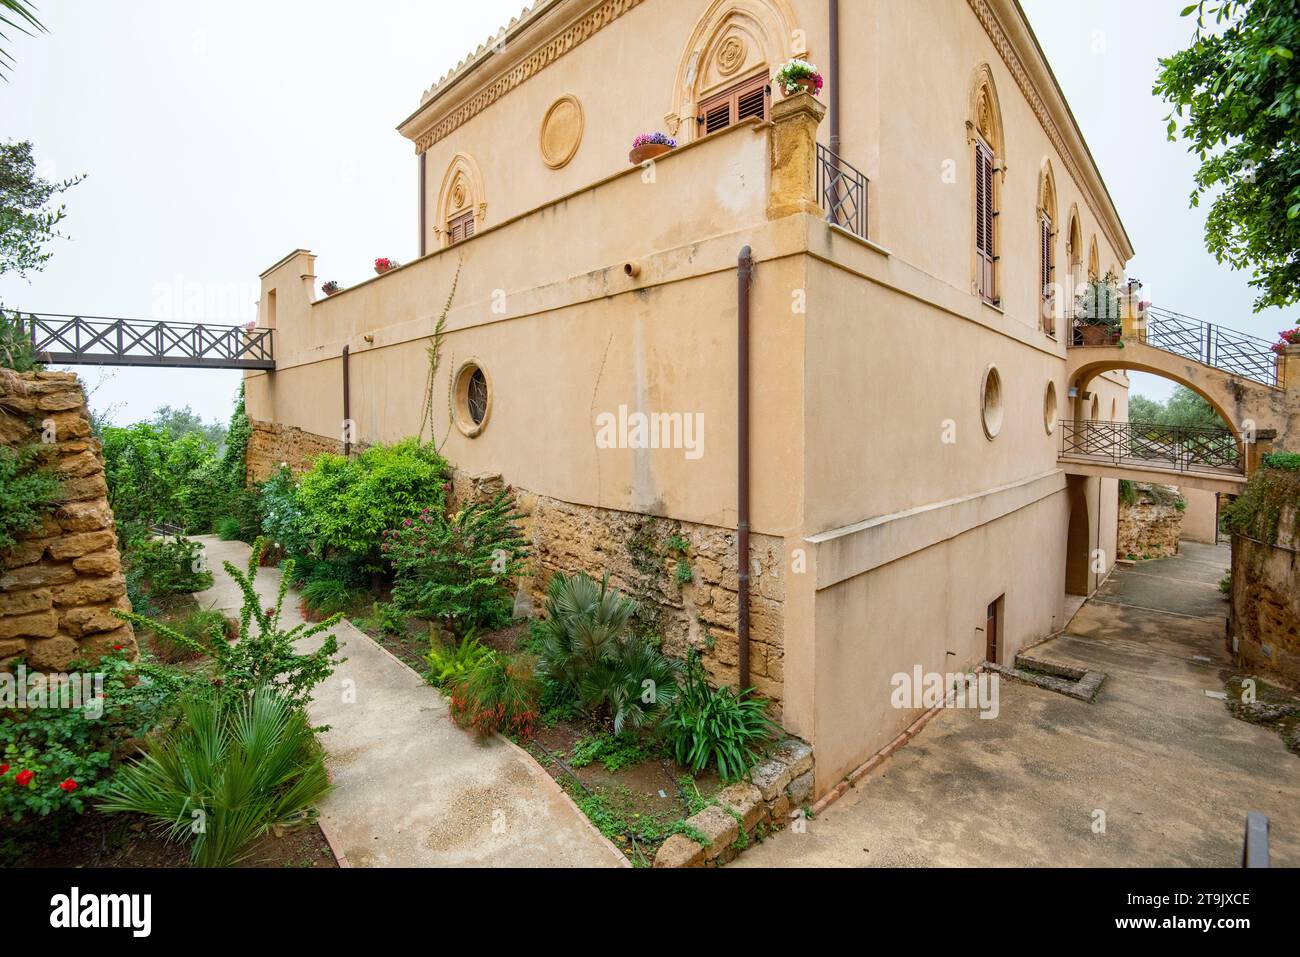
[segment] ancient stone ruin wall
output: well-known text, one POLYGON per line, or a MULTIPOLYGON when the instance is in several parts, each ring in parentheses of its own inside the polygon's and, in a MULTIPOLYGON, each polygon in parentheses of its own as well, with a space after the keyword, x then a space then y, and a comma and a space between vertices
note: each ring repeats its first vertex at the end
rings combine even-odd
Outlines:
POLYGON ((1119 558, 1159 558, 1177 555, 1185 514, 1174 505, 1180 498, 1178 491, 1170 486, 1135 483, 1134 489, 1139 501, 1131 504, 1121 501, 1119 511, 1117 553, 1119 558))
POLYGON ((36 443, 42 450, 46 465, 62 482, 58 505, 36 530, 0 555, 0 669, 10 669, 21 659, 27 667, 44 671, 65 671, 74 660, 85 658, 93 664, 101 653, 120 645, 133 656, 137 651, 132 627, 112 614, 113 609, 130 610, 107 492, 100 442, 92 437, 84 392, 75 374, 56 372, 17 373, 0 369, 0 443, 14 449, 36 443))
MULTIPOLYGON (((519 604, 539 613, 544 607, 546 587, 554 573, 584 571, 596 578, 608 571, 612 585, 638 600, 637 630, 663 639, 662 651, 679 659, 695 648, 713 685, 736 684, 739 646, 736 632, 738 593, 735 530, 570 503, 515 488, 514 493, 525 531, 532 543, 531 576, 523 582, 519 604)), ((783 658, 784 548, 780 538, 751 534, 750 639, 750 681, 757 693, 772 700, 778 719, 784 688, 783 658)), ((504 486, 500 476, 472 477, 456 471, 453 480, 454 505, 489 498, 504 486)))
POLYGON ((250 483, 264 481, 274 476, 284 464, 296 475, 308 469, 315 458, 324 453, 343 454, 343 442, 333 440, 290 426, 273 423, 250 420, 250 433, 246 455, 246 476, 250 483))
POLYGON ((1300 690, 1300 535, 1297 531, 1295 505, 1282 511, 1276 546, 1235 534, 1232 543, 1232 632, 1235 637, 1238 662, 1244 669, 1300 690))

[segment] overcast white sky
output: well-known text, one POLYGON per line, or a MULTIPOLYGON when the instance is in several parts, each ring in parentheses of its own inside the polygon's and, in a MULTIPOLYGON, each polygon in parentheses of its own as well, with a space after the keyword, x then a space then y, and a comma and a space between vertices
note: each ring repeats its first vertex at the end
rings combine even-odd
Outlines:
MULTIPOLYGON (((318 277, 348 284, 367 277, 378 255, 405 261, 416 255, 416 162, 411 145, 393 130, 435 79, 520 11, 522 0, 344 2, 332 0, 37 0, 48 34, 13 42, 17 66, 8 84, 0 84, 0 137, 32 139, 45 176, 90 175, 67 196, 69 241, 58 242, 46 270, 27 281, 0 278, 0 302, 41 312, 235 322, 253 318, 258 274, 294 247, 316 251, 318 277)), ((1130 272, 1146 283, 1144 294, 1161 305, 1272 339, 1297 311, 1253 316, 1247 277, 1217 265, 1202 247, 1203 212, 1187 209, 1194 161, 1164 137, 1165 106, 1150 94, 1157 58, 1186 44, 1191 27, 1177 15, 1187 0, 1022 0, 1138 250, 1130 272)), ((107 370, 81 367, 96 406, 121 423, 148 417, 158 404, 189 405, 206 418, 227 419, 240 374, 205 370, 107 370)), ((1154 377, 1135 376, 1135 390, 1163 398, 1172 386, 1154 377)), ((887 0, 898 3, 953 3, 961 0, 887 0)))

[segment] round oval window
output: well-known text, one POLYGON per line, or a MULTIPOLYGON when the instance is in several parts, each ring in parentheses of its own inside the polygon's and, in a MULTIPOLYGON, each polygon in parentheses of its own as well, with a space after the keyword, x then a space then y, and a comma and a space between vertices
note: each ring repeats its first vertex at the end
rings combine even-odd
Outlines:
POLYGON ((981 389, 982 423, 986 436, 991 440, 999 434, 1003 423, 1003 398, 1000 374, 995 366, 989 366, 985 373, 981 389))
POLYGON ((484 370, 477 362, 467 361, 458 370, 455 382, 454 395, 455 418, 458 428, 469 437, 475 437, 480 434, 487 421, 491 408, 491 392, 490 383, 484 370))
POLYGON ((1054 381, 1048 381, 1044 399, 1044 423, 1047 434, 1051 435, 1055 430, 1057 422, 1058 406, 1057 393, 1054 381))

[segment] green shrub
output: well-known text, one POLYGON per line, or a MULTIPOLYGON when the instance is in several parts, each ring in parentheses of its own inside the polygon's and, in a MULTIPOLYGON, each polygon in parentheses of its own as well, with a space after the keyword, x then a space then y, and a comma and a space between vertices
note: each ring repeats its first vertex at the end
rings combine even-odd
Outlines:
POLYGON ((295 642, 304 641, 329 630, 339 621, 338 614, 316 624, 300 624, 286 631, 280 625, 283 602, 293 571, 293 560, 287 560, 274 607, 266 608, 254 588, 254 582, 266 541, 259 539, 253 547, 245 573, 228 562, 224 563, 225 572, 238 584, 243 597, 237 641, 232 643, 223 636, 204 635, 197 640, 167 625, 134 613, 115 611, 117 615, 179 646, 189 648, 212 659, 215 665, 213 684, 221 689, 223 695, 233 700, 243 700, 261 687, 273 685, 294 704, 305 708, 314 687, 327 678, 344 659, 337 657, 338 643, 334 635, 327 635, 316 652, 300 653, 295 650, 295 642))
MULTIPOLYGON (((214 609, 200 609, 189 614, 174 626, 180 633, 192 639, 195 644, 205 644, 226 638, 228 627, 226 618, 221 611, 214 609)), ((159 660, 169 664, 198 659, 203 655, 191 645, 179 645, 162 635, 152 633, 152 647, 159 660)))
POLYGON ((1294 516, 1291 534, 1300 534, 1300 472, 1271 467, 1258 470, 1239 495, 1224 508, 1221 514, 1222 525, 1232 534, 1237 534, 1270 544, 1276 544, 1280 536, 1282 516, 1289 511, 1294 516))
POLYGON ((441 687, 457 680, 476 668, 493 654, 492 650, 481 645, 472 634, 467 634, 458 644, 451 646, 444 645, 431 630, 430 639, 430 647, 425 657, 429 667, 427 677, 431 684, 441 687))
POLYGON ((172 524, 193 533, 208 533, 222 512, 227 496, 216 448, 201 432, 193 432, 177 435, 162 426, 149 423, 139 423, 126 427, 105 426, 101 431, 110 504, 120 525, 172 524))
POLYGON ((712 689, 707 683, 697 658, 693 656, 686 671, 686 680, 674 708, 660 727, 677 763, 698 773, 713 765, 723 781, 733 781, 745 776, 762 757, 766 746, 776 735, 779 728, 766 712, 767 700, 754 696, 738 696, 729 688, 712 689))
POLYGON ((19 313, 0 308, 0 368, 6 368, 21 372, 25 372, 40 368, 30 334, 21 321, 19 313))
POLYGON ((448 682, 451 715, 461 727, 471 730, 480 738, 499 732, 522 737, 531 735, 536 726, 541 689, 536 673, 536 658, 526 654, 509 657, 491 653, 483 658, 476 667, 448 682))
POLYGON ((508 490, 501 492, 491 502, 470 504, 449 519, 434 507, 421 510, 414 518, 407 518, 384 536, 383 553, 397 574, 392 598, 397 607, 415 616, 447 622, 459 633, 476 628, 495 628, 510 622, 513 610, 513 578, 523 570, 529 552, 508 490))
POLYGON ((28 533, 40 527, 43 519, 54 507, 60 490, 60 483, 53 475, 41 467, 40 446, 32 445, 18 450, 0 446, 0 551, 10 547, 28 533))
POLYGON ((410 440, 390 446, 373 446, 358 456, 348 458, 329 454, 320 456, 298 483, 296 502, 303 512, 304 525, 321 548, 339 550, 357 558, 377 570, 383 533, 427 508, 440 513, 445 505, 447 465, 432 446, 410 440))
POLYGON ((547 615, 539 627, 540 642, 538 648, 541 671, 550 681, 563 688, 575 699, 580 696, 582 678, 628 634, 629 623, 636 610, 636 603, 608 585, 608 574, 598 584, 583 571, 573 575, 558 573, 550 580, 546 605, 547 615))
POLYGON ((146 754, 123 771, 98 806, 102 811, 139 813, 152 817, 171 840, 190 843, 192 865, 207 867, 232 866, 248 856, 251 843, 272 829, 312 820, 315 805, 330 789, 322 753, 303 711, 271 688, 262 688, 250 697, 224 698, 214 694, 199 694, 184 702, 184 720, 161 740, 151 742, 146 754))
POLYGON ((676 698, 678 665, 629 631, 629 624, 636 611, 636 603, 608 586, 607 574, 598 585, 583 572, 570 576, 556 574, 548 588, 547 617, 540 627, 541 669, 547 680, 563 689, 594 717, 611 720, 615 733, 649 724, 663 714, 676 698))
POLYGON ((151 598, 158 599, 204 590, 213 586, 213 575, 206 569, 201 544, 178 536, 174 538, 137 538, 128 545, 125 557, 130 574, 151 598))
POLYGON ((135 738, 144 735, 164 721, 184 685, 184 679, 160 668, 126 660, 125 649, 109 651, 92 669, 86 662, 73 662, 71 676, 87 676, 91 679, 90 693, 81 697, 78 707, 49 707, 56 703, 70 704, 78 699, 50 693, 38 701, 28 674, 27 708, 7 707, 0 711, 0 820, 16 823, 38 818, 60 823, 65 816, 83 813, 88 801, 104 794, 114 765, 135 738), (102 683, 97 690, 93 683, 97 677, 102 683))
POLYGON ((236 541, 242 539, 243 526, 239 518, 231 516, 225 516, 218 519, 216 525, 216 534, 222 541, 236 541))
POLYGON ((1300 471, 1300 453, 1281 451, 1267 453, 1262 458, 1262 465, 1267 468, 1291 471, 1300 471))
POLYGON ((313 532, 308 523, 307 517, 298 499, 298 486, 288 468, 282 468, 260 487, 261 532, 282 551, 295 556, 308 556, 314 552, 313 532))
POLYGON ((343 613, 353 604, 356 594, 346 583, 339 579, 322 577, 310 579, 302 588, 301 593, 304 604, 313 615, 323 617, 343 613))

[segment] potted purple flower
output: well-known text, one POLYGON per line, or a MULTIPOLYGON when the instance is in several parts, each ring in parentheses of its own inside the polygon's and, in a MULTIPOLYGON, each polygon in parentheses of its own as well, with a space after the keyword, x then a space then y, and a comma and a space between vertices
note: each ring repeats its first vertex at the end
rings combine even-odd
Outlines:
POLYGON ((814 95, 819 94, 824 85, 823 77, 815 66, 806 61, 796 58, 788 61, 780 66, 773 76, 773 80, 783 91, 786 96, 792 96, 802 92, 808 92, 814 95))
POLYGON ((322 284, 322 290, 326 296, 331 296, 337 293, 341 288, 338 282, 334 280, 329 280, 322 284))
POLYGON ((677 144, 674 139, 661 132, 642 134, 636 137, 629 155, 629 161, 634 165, 638 165, 662 155, 676 148, 677 144))

